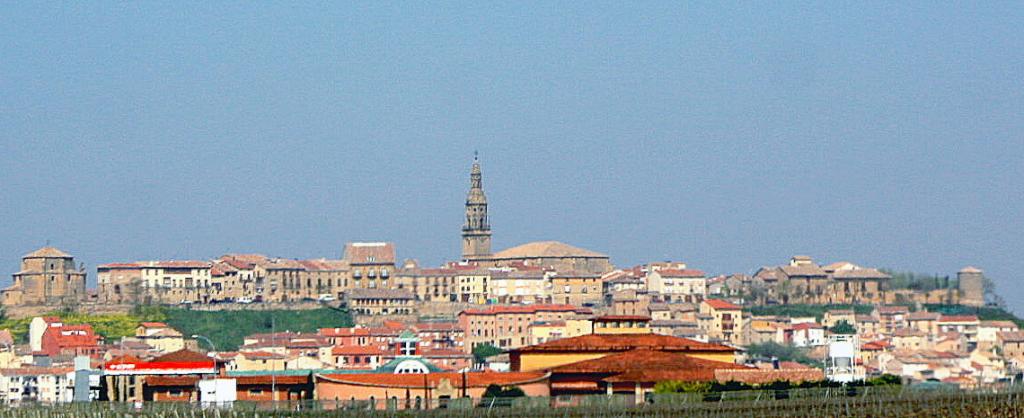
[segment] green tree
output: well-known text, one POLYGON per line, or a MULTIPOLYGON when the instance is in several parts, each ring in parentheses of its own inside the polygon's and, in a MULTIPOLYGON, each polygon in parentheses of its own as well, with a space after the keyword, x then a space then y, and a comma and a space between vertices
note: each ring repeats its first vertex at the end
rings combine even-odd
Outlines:
POLYGON ((828 330, 833 334, 848 335, 855 335, 857 332, 855 327, 851 324, 844 320, 841 320, 828 330))
POLYGON ((474 358, 477 363, 483 363, 486 358, 493 356, 504 353, 502 350, 489 344, 483 344, 478 346, 473 349, 473 354, 474 358))
POLYGON ((522 389, 516 386, 509 386, 503 387, 496 384, 491 384, 487 386, 483 395, 484 398, 503 398, 524 397, 525 393, 522 389))
POLYGON ((747 347, 747 352, 750 357, 759 358, 776 358, 780 361, 791 361, 813 366, 820 366, 820 361, 810 357, 806 348, 801 348, 780 344, 773 342, 758 344, 752 344, 747 347))
POLYGON ((705 393, 711 390, 711 382, 683 381, 662 381, 656 383, 654 389, 655 393, 705 393))

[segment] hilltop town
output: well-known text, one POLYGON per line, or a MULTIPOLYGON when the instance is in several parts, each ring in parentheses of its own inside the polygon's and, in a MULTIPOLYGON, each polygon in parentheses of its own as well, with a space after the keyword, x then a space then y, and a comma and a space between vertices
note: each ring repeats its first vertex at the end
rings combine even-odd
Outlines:
POLYGON ((67 252, 48 246, 24 255, 11 284, 0 292, 6 322, 17 321, 25 327, 0 330, 0 401, 7 404, 85 400, 126 401, 293 400, 369 402, 370 408, 432 408, 457 398, 479 398, 499 389, 571 404, 586 396, 620 394, 639 404, 675 382, 711 384, 733 382, 751 387, 783 381, 792 384, 851 384, 889 377, 903 384, 931 383, 963 388, 1001 387, 1019 378, 1024 362, 1024 336, 1017 319, 993 304, 990 285, 979 268, 966 267, 945 277, 920 276, 842 261, 823 264, 804 254, 758 268, 754 274, 709 274, 682 261, 663 261, 625 267, 614 265, 609 255, 556 241, 532 242, 492 252, 492 232, 480 163, 473 160, 458 259, 438 266, 422 266, 413 259, 400 260, 395 242, 349 242, 336 257, 298 260, 259 254, 226 254, 203 260, 111 260, 95 267, 96 289, 87 288, 88 271, 67 252), (248 324, 259 330, 235 341, 225 335, 201 335, 193 322, 201 314, 222 319, 251 312, 268 313, 268 323, 248 324), (127 332, 102 334, 90 315, 139 313, 188 312, 192 319, 176 326, 140 315, 127 332), (307 330, 283 329, 275 321, 307 311, 326 315, 328 322, 306 321, 307 330))

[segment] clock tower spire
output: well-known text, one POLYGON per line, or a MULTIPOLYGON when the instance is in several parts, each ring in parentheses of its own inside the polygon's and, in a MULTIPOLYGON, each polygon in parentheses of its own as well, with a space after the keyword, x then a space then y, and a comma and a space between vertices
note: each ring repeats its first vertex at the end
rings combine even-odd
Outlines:
POLYGON ((489 257, 491 253, 491 232, 488 215, 487 200, 483 190, 481 170, 477 153, 475 151, 470 176, 470 186, 465 205, 465 222, 462 228, 462 258, 470 261, 489 257))

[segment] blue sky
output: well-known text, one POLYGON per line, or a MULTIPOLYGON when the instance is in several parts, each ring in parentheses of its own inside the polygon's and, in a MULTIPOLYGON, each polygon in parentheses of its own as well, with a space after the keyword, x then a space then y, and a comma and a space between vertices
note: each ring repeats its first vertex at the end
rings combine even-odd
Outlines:
POLYGON ((401 255, 432 265, 458 256, 462 208, 473 150, 480 150, 497 249, 533 240, 554 239, 608 253, 621 265, 673 258, 713 273, 746 272, 805 253, 822 262, 847 260, 864 265, 949 275, 968 263, 986 270, 1018 313, 1024 308, 1024 287, 1019 286, 1024 208, 1024 4, 987 2, 967 7, 922 2, 836 4, 588 3, 586 7, 547 3, 299 4, 122 3, 89 4, 16 2, 0 7, 0 260, 13 273, 22 254, 51 241, 94 269, 98 263, 142 259, 210 258, 226 252, 255 251, 286 257, 338 257, 346 240, 395 240, 401 255))

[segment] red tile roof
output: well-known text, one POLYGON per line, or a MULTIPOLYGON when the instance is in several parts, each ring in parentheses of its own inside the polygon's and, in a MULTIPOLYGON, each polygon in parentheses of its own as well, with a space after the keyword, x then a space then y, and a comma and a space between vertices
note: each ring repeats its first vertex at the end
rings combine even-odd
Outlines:
POLYGON ((371 242, 367 243, 346 243, 344 251, 343 260, 347 261, 353 264, 394 264, 396 258, 394 245, 389 242, 371 242))
POLYGON ((511 351, 520 353, 543 352, 590 352, 627 351, 642 348, 664 351, 705 352, 736 352, 736 348, 714 343, 706 343, 690 339, 657 334, 590 334, 581 336, 559 339, 536 345, 519 348, 511 351))
POLYGON ((553 375, 568 374, 586 374, 611 375, 601 379, 607 382, 656 382, 666 380, 697 381, 714 381, 716 369, 749 369, 742 365, 696 358, 683 353, 641 349, 614 354, 596 359, 588 360, 556 367, 551 370, 553 375))
MULTIPOLYGON (((454 387, 461 387, 463 375, 462 373, 443 373, 411 374, 377 373, 355 374, 334 374, 316 375, 317 383, 328 382, 365 386, 400 388, 423 388, 425 380, 430 387, 437 387, 443 379, 447 379, 454 387)), ((543 372, 473 372, 465 374, 467 387, 485 387, 491 384, 505 385, 521 385, 546 380, 549 375, 543 372)))
POLYGON ((975 315, 943 315, 939 318, 939 322, 979 322, 979 318, 975 315))
POLYGON ((318 334, 327 337, 339 337, 362 336, 370 336, 370 329, 359 327, 352 327, 350 328, 322 328, 318 330, 318 334))
POLYGON ((703 302, 717 310, 719 309, 730 310, 738 310, 742 309, 741 307, 726 301, 718 299, 708 299, 703 302))
POLYGON ((374 355, 379 356, 384 355, 387 353, 378 347, 370 346, 337 346, 332 348, 331 354, 336 356, 349 355, 374 355))
POLYGON ((891 346, 888 342, 884 340, 877 340, 879 341, 874 341, 862 344, 861 350, 879 351, 884 350, 891 346))
POLYGON ((212 358, 206 355, 193 351, 184 349, 173 352, 154 358, 152 362, 213 362, 212 358))
POLYGON ((652 319, 648 316, 638 315, 604 315, 597 317, 593 318, 593 322, 608 322, 631 321, 649 321, 652 319))
POLYGON ((685 278, 698 278, 705 277, 705 272, 695 269, 660 269, 656 271, 660 276, 664 277, 685 278))
POLYGON ((140 326, 147 328, 166 328, 169 326, 165 323, 161 322, 142 322, 141 321, 140 326))
POLYGON ((310 383, 310 375, 306 374, 302 375, 275 375, 277 376, 267 375, 235 376, 230 378, 235 379, 237 385, 269 385, 273 384, 286 385, 301 385, 310 383))
POLYGON ((909 308, 905 306, 901 306, 897 305, 898 306, 879 306, 875 309, 881 314, 892 314, 907 313, 909 312, 909 308))
POLYGON ((156 261, 150 262, 145 265, 146 267, 165 268, 184 268, 195 269, 210 268, 213 264, 207 261, 191 260, 180 260, 182 261, 173 260, 171 261, 156 261))

